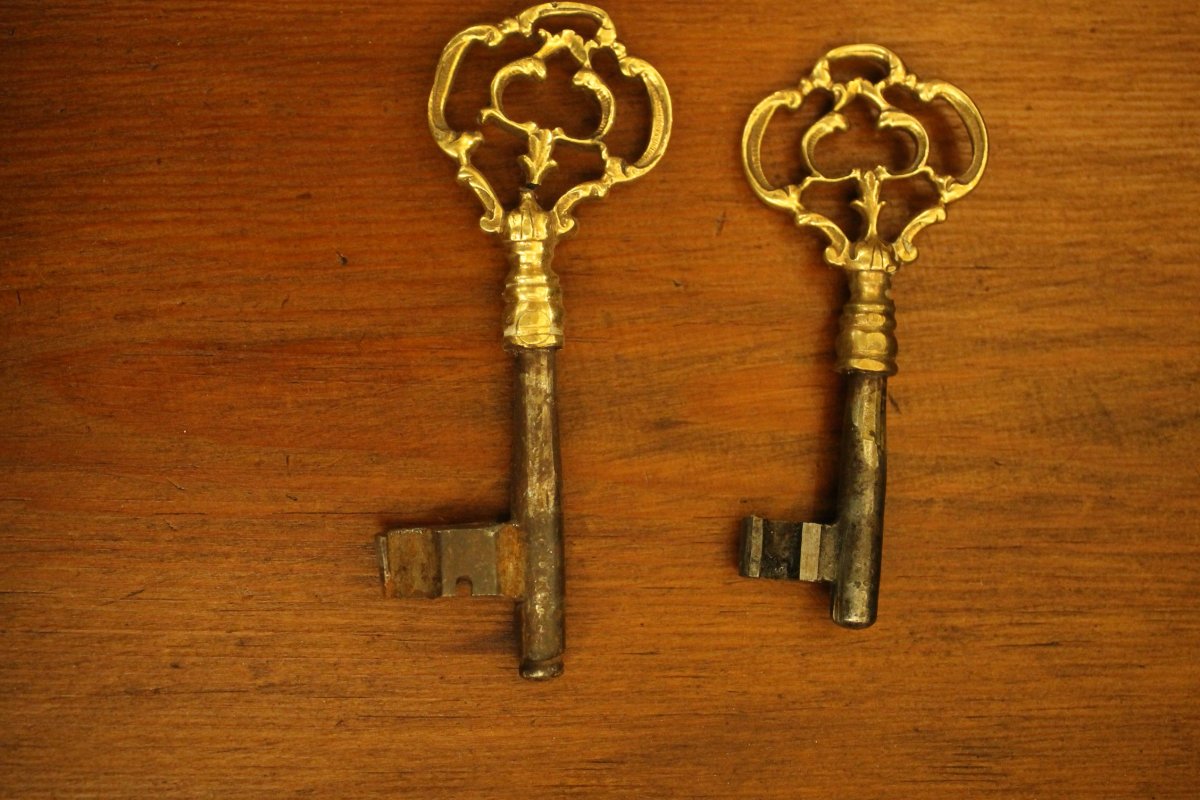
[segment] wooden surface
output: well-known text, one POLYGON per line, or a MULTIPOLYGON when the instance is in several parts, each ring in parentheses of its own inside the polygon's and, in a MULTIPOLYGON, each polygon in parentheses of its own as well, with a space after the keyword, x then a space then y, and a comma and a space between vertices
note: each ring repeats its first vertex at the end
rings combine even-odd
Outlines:
POLYGON ((581 210, 581 235, 559 248, 569 327, 560 376, 568 556, 569 657, 564 678, 536 686, 517 678, 510 603, 499 600, 400 602, 381 599, 371 538, 394 522, 483 521, 506 514, 510 363, 497 344, 503 259, 425 128, 424 105, 440 47, 459 28, 521 10, 504 2, 9 3, 0 12, 0 627, 0 795, 9 798, 462 798, 1195 797, 1200 789, 1200 543, 1196 193, 1200 26, 1189 2, 608 3, 623 40, 668 79, 677 121, 668 155, 654 173, 581 210), (980 188, 923 237, 922 259, 897 276, 902 370, 891 386, 889 498, 880 624, 863 633, 833 627, 821 588, 738 579, 734 555, 739 517, 751 512, 810 520, 831 511, 839 378, 830 371, 840 278, 821 264, 818 240, 756 202, 742 176, 736 144, 747 112, 766 93, 793 84, 827 48, 857 39, 891 45, 920 76, 948 79, 972 94, 989 123, 994 155, 980 188))

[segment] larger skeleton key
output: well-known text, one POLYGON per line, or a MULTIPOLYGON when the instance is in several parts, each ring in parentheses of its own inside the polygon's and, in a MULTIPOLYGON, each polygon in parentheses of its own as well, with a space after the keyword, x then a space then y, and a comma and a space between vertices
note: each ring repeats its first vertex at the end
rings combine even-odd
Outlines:
POLYGON ((466 588, 473 595, 504 595, 519 601, 520 608, 521 676, 532 679, 549 679, 561 673, 564 644, 564 591, 561 486, 555 400, 555 352, 563 343, 563 312, 559 282, 550 265, 556 243, 576 229, 571 211, 584 198, 603 198, 614 184, 634 179, 651 169, 664 154, 672 124, 669 93, 660 75, 647 62, 628 56, 608 15, 598 7, 558 1, 536 6, 498 24, 474 26, 459 33, 444 47, 429 100, 429 126, 440 148, 458 163, 458 181, 472 189, 485 208, 480 228, 501 238, 511 267, 505 286, 504 339, 516 365, 514 449, 510 523, 473 526, 393 529, 376 540, 385 592, 389 596, 451 596, 466 588), (505 209, 485 175, 471 163, 472 154, 482 141, 482 133, 453 131, 446 119, 446 106, 461 61, 472 46, 496 47, 512 35, 542 42, 536 53, 503 66, 490 82, 490 105, 480 113, 480 124, 489 122, 528 141, 528 153, 520 158, 525 177, 517 208, 505 209), (566 53, 577 65, 572 85, 595 96, 601 115, 594 134, 584 138, 569 136, 560 128, 546 129, 531 121, 513 121, 502 104, 505 87, 517 77, 545 80, 547 58, 566 53), (590 63, 597 51, 611 52, 625 76, 641 80, 650 98, 650 128, 646 150, 633 164, 609 153, 604 141, 615 120, 614 96, 590 63), (546 173, 555 168, 554 147, 559 144, 596 150, 603 163, 603 175, 565 191, 549 209, 543 208, 536 195, 546 173), (589 38, 569 29, 551 33, 538 24, 551 17, 587 17, 598 26, 589 38))
POLYGON ((742 138, 745 172, 755 193, 767 204, 793 214, 797 225, 817 227, 830 240, 824 260, 846 272, 850 296, 843 309, 836 346, 838 370, 847 376, 841 447, 837 519, 831 524, 782 522, 751 516, 744 521, 740 569, 743 576, 833 583, 830 614, 837 624, 852 628, 868 627, 875 621, 879 588, 885 488, 885 406, 888 376, 897 372, 891 278, 899 266, 917 258, 913 238, 922 229, 945 218, 945 207, 974 189, 986 165, 988 145, 984 122, 972 101, 958 89, 943 82, 924 82, 907 72, 895 53, 874 44, 841 47, 826 54, 797 88, 776 92, 759 103, 750 115, 742 138), (907 132, 916 147, 908 167, 895 174, 885 167, 855 168, 827 177, 817 166, 813 151, 825 135, 847 130, 846 105, 861 99, 874 109, 877 129, 907 132), (760 154, 765 131, 777 109, 797 110, 814 91, 831 95, 833 108, 809 127, 801 141, 801 155, 808 175, 800 184, 777 188, 766 178, 760 154), (960 177, 939 174, 929 164, 930 140, 919 120, 893 105, 885 94, 892 90, 907 91, 918 102, 946 101, 962 120, 972 147, 971 163, 960 177), (890 180, 925 178, 936 191, 937 202, 914 216, 891 241, 880 234, 881 191, 890 180), (854 182, 858 197, 852 204, 863 220, 862 234, 853 242, 835 222, 805 206, 805 192, 817 185, 854 182), (847 58, 876 62, 886 73, 879 81, 860 76, 844 82, 832 79, 829 64, 847 58))

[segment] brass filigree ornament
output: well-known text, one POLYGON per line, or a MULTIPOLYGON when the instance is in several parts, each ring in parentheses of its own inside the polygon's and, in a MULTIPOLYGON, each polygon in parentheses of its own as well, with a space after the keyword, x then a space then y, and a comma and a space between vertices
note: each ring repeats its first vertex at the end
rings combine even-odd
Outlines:
POLYGON ((792 213, 797 225, 815 227, 829 239, 824 260, 845 272, 850 292, 842 312, 836 347, 837 369, 847 375, 840 459, 837 520, 829 524, 772 520, 754 516, 744 519, 740 571, 745 577, 831 582, 831 616, 837 624, 853 628, 867 627, 876 620, 881 564, 886 466, 886 404, 888 376, 896 372, 896 343, 891 278, 900 265, 916 259, 915 234, 946 217, 946 205, 968 194, 978 183, 987 163, 988 143, 983 120, 973 102, 961 91, 945 82, 926 82, 907 72, 895 53, 879 45, 863 44, 840 47, 828 53, 796 88, 776 92, 761 101, 751 113, 742 138, 744 169, 755 194, 768 205, 792 213), (814 154, 821 139, 849 128, 844 110, 859 98, 875 109, 877 130, 907 133, 916 147, 907 167, 895 173, 882 165, 827 175, 819 169, 814 154), (832 109, 810 126, 801 139, 800 155, 808 175, 800 183, 776 188, 764 174, 761 151, 765 131, 778 109, 796 110, 816 91, 832 96, 832 109), (921 122, 891 103, 885 93, 899 87, 924 104, 945 100, 963 121, 972 150, 970 164, 961 176, 942 175, 930 166, 930 137, 921 122), (888 181, 924 178, 936 189, 937 202, 913 216, 893 239, 880 234, 880 213, 886 204, 881 195, 888 181), (858 198, 850 203, 863 219, 862 234, 852 241, 835 222, 805 205, 805 192, 817 185, 851 182, 855 184, 858 198), (885 76, 877 81, 864 77, 834 81, 830 64, 844 59, 862 59, 884 67, 885 76))
POLYGON ((584 198, 603 198, 613 185, 639 177, 652 168, 664 154, 671 127, 671 104, 660 74, 644 61, 628 56, 608 15, 594 6, 567 2, 538 5, 496 25, 480 25, 463 30, 446 45, 438 66, 428 108, 430 129, 440 148, 458 163, 458 180, 474 192, 485 208, 479 227, 503 240, 511 267, 505 286, 504 339, 516 366, 513 475, 511 487, 511 523, 390 529, 376 539, 385 595, 405 597, 439 597, 459 594, 508 596, 519 603, 521 676, 537 681, 561 674, 565 647, 563 541, 561 518, 561 485, 556 402, 556 351, 563 345, 563 314, 559 282, 550 265, 556 242, 576 229, 573 210, 584 198), (490 123, 527 140, 527 153, 519 159, 526 179, 516 208, 505 209, 487 178, 470 160, 484 138, 479 131, 455 131, 446 123, 445 110, 459 66, 472 45, 497 46, 512 36, 541 40, 536 53, 502 67, 490 83, 490 103, 479 115, 480 124, 490 123), (533 122, 515 121, 504 111, 504 89, 516 78, 546 79, 548 58, 567 53, 577 65, 572 85, 595 96, 601 111, 597 129, 588 137, 573 137, 560 128, 546 129, 533 122), (610 153, 604 140, 613 127, 616 111, 613 95, 591 63, 598 51, 611 52, 624 76, 640 79, 649 94, 651 117, 647 149, 632 164, 610 153), (546 209, 536 195, 547 173, 557 167, 554 156, 558 145, 595 149, 603 162, 602 176, 570 188, 546 209), (568 28, 555 33, 537 27, 539 22, 556 17, 586 17, 598 25, 596 33, 588 38, 568 28))
POLYGON ((745 173, 756 195, 770 206, 792 213, 797 226, 814 226, 830 240, 823 256, 829 265, 845 269, 852 291, 838 344, 838 369, 895 374, 894 310, 890 296, 890 277, 900 265, 914 260, 918 253, 912 239, 923 229, 946 218, 946 205, 967 195, 979 182, 987 162, 988 148, 986 129, 978 109, 965 93, 944 81, 922 81, 907 71, 895 53, 876 44, 857 44, 831 50, 795 88, 779 91, 762 100, 751 113, 742 138, 745 173), (869 169, 853 168, 840 175, 826 175, 818 168, 814 154, 819 142, 831 133, 849 130, 843 110, 860 97, 877 110, 877 128, 907 133, 916 147, 908 168, 894 173, 882 165, 869 169), (763 137, 775 113, 782 108, 796 111, 813 92, 826 92, 833 97, 833 107, 803 134, 799 154, 809 175, 799 184, 773 187, 764 172, 761 153, 763 137), (973 159, 961 176, 940 175, 929 165, 930 137, 919 119, 893 105, 885 96, 888 89, 903 88, 924 104, 944 99, 961 118, 970 141, 973 159), (925 177, 937 191, 937 203, 915 215, 893 240, 880 236, 881 190, 888 181, 925 177), (813 185, 841 183, 850 180, 857 183, 858 198, 853 204, 865 223, 862 235, 853 242, 833 220, 804 206, 804 195, 813 185), (882 65, 887 73, 880 81, 859 77, 842 83, 832 79, 830 63, 848 59, 866 59, 882 65))
POLYGON ((496 25, 477 25, 456 35, 443 50, 428 108, 430 130, 441 149, 459 164, 458 181, 473 190, 485 209, 479 225, 484 231, 500 235, 507 245, 512 268, 506 286, 505 338, 510 347, 559 347, 563 344, 562 307, 558 280, 550 264, 556 242, 575 230, 574 208, 584 199, 605 197, 613 185, 640 177, 656 165, 666 150, 671 127, 671 104, 667 87, 657 71, 648 62, 628 55, 608 14, 593 5, 563 2, 538 5, 496 25), (490 83, 490 105, 479 113, 479 124, 492 123, 511 133, 528 138, 528 153, 520 158, 525 178, 517 208, 505 209, 487 177, 470 161, 484 137, 480 131, 456 131, 449 126, 444 113, 460 64, 472 45, 495 47, 514 36, 542 41, 536 53, 507 64, 497 72, 490 83), (503 101, 505 89, 515 79, 523 77, 541 81, 547 79, 547 60, 561 53, 569 55, 578 67, 571 78, 574 87, 592 94, 600 108, 600 120, 591 136, 573 137, 558 127, 546 130, 533 121, 515 121, 506 113, 503 101), (592 66, 593 54, 605 50, 614 56, 622 74, 641 81, 649 96, 650 128, 646 151, 632 163, 610 153, 604 140, 614 125, 616 110, 613 93, 592 66), (558 145, 596 150, 604 167, 601 176, 568 189, 546 210, 538 201, 537 192, 548 172, 558 167, 553 154, 558 145), (557 17, 587 17, 599 27, 589 38, 569 29, 554 33, 537 27, 538 22, 557 17))

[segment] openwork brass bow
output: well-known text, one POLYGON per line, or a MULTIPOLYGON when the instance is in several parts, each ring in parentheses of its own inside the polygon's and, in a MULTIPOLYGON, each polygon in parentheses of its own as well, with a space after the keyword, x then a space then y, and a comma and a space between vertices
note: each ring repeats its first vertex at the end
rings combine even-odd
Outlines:
POLYGON ((749 116, 742 139, 745 172, 757 196, 769 205, 790 212, 799 226, 816 226, 828 239, 824 260, 845 271, 850 291, 841 316, 837 345, 837 369, 847 375, 836 522, 829 524, 787 522, 752 516, 744 521, 740 570, 747 577, 832 582, 831 617, 840 625, 855 628, 870 626, 876 619, 881 560, 886 466, 885 402, 888 376, 896 372, 896 339, 891 277, 900 265, 916 259, 915 235, 924 228, 945 218, 945 207, 976 187, 987 162, 988 144, 983 120, 971 99, 949 83, 922 81, 906 71, 896 54, 878 45, 860 44, 838 48, 828 53, 796 88, 776 92, 759 103, 749 116), (822 138, 849 128, 845 107, 860 98, 874 108, 876 128, 906 133, 915 146, 908 166, 895 173, 882 165, 827 175, 819 169, 814 153, 822 138), (814 91, 832 95, 832 108, 810 126, 801 139, 800 155, 808 175, 798 184, 775 188, 765 176, 761 152, 765 131, 778 109, 797 110, 814 91), (922 104, 944 99, 962 120, 972 149, 969 167, 959 176, 942 175, 930 166, 930 136, 917 118, 891 103, 885 94, 891 89, 906 90, 922 104), (880 233, 881 194, 887 182, 924 177, 935 189, 937 198, 933 205, 915 214, 892 239, 880 233), (832 220, 805 205, 805 192, 819 184, 836 184, 853 180, 858 197, 851 204, 863 219, 862 233, 854 241, 832 220), (884 68, 885 76, 877 81, 864 77, 834 81, 830 63, 846 59, 868 60, 884 68))
POLYGON ((755 193, 768 205, 792 213, 797 225, 817 227, 830 241, 824 255, 827 262, 848 272, 852 295, 838 343, 838 369, 896 373, 893 309, 889 294, 890 275, 918 255, 913 239, 921 229, 945 219, 947 205, 969 193, 978 183, 987 163, 988 147, 986 130, 978 109, 966 94, 944 81, 922 81, 908 71, 894 52, 874 44, 859 44, 837 48, 818 61, 810 75, 795 88, 779 91, 762 100, 750 114, 743 136, 743 155, 746 174, 755 193), (882 164, 871 169, 853 168, 839 175, 826 175, 818 168, 814 154, 819 142, 829 134, 849 130, 843 110, 859 97, 876 108, 878 129, 906 132, 916 146, 909 166, 895 174, 882 164), (797 110, 812 93, 824 91, 833 96, 833 108, 810 127, 802 138, 800 155, 808 174, 800 184, 774 188, 764 173, 761 152, 763 137, 777 109, 797 110), (929 164, 930 139, 919 119, 893 105, 884 94, 894 86, 909 91, 924 104, 944 99, 960 116, 970 140, 973 159, 961 177, 938 174, 929 164), (881 190, 888 181, 925 177, 937 191, 937 203, 915 215, 894 239, 887 240, 879 234, 879 216, 882 209, 881 190), (833 220, 806 207, 803 195, 816 184, 833 184, 855 180, 859 197, 853 204, 865 223, 860 237, 853 242, 833 220), (887 72, 879 81, 861 77, 844 82, 832 80, 830 62, 848 59, 865 59, 879 63, 887 72))
POLYGON ((671 105, 667 88, 658 72, 647 62, 630 56, 618 40, 614 24, 603 10, 587 4, 562 2, 538 5, 498 24, 474 26, 455 36, 444 48, 429 101, 429 128, 441 148, 459 164, 458 181, 472 189, 485 208, 480 224, 484 231, 501 235, 507 241, 513 269, 506 290, 505 336, 510 347, 559 347, 563 343, 562 312, 558 281, 550 266, 555 242, 576 228, 572 210, 585 198, 604 198, 613 185, 639 177, 656 165, 666 150, 671 127, 671 105), (495 47, 511 37, 540 38, 542 44, 535 54, 512 62, 497 71, 490 84, 490 105, 479 113, 480 124, 491 122, 512 133, 527 136, 528 152, 520 160, 526 177, 517 209, 504 209, 489 180, 470 160, 484 137, 479 131, 454 131, 446 121, 445 110, 461 60, 474 43, 495 47), (503 100, 506 87, 518 77, 546 80, 548 59, 560 53, 567 53, 577 65, 571 84, 594 95, 600 109, 600 119, 592 135, 578 139, 559 128, 546 129, 531 121, 515 121, 506 113, 503 100), (624 76, 641 79, 650 99, 650 129, 646 151, 632 163, 610 153, 605 141, 617 115, 613 93, 592 66, 592 56, 599 51, 611 52, 624 76), (546 210, 538 201, 537 192, 546 174, 557 167, 553 151, 559 145, 596 150, 603 164, 603 175, 567 190, 546 210), (556 17, 587 17, 599 25, 595 35, 588 38, 570 29, 555 33, 536 27, 539 22, 556 17))
POLYGON ((576 229, 572 211, 585 198, 603 198, 613 185, 639 177, 653 167, 663 155, 671 128, 671 104, 660 74, 644 61, 628 56, 608 15, 594 6, 564 2, 539 5, 496 25, 480 25, 463 30, 447 44, 440 59, 428 107, 430 128, 440 148, 458 163, 458 181, 472 189, 483 205, 482 230, 501 236, 511 266, 505 285, 504 335, 506 348, 513 353, 516 369, 514 452, 510 522, 467 526, 400 528, 379 535, 377 544, 385 593, 391 596, 448 596, 460 593, 509 596, 519 602, 522 677, 545 680, 562 673, 564 642, 564 585, 560 463, 557 433, 555 354, 564 341, 560 284, 550 265, 556 242, 576 229), (444 115, 460 64, 472 45, 497 46, 513 35, 541 42, 534 54, 503 66, 490 82, 490 103, 479 115, 480 124, 490 123, 527 139, 527 153, 519 158, 525 179, 516 208, 505 209, 488 179, 470 160, 484 137, 479 131, 454 131, 444 115), (596 130, 588 137, 574 137, 557 127, 548 130, 534 122, 514 120, 504 109, 505 88, 516 78, 546 79, 548 58, 566 52, 577 65, 571 83, 596 97, 601 112, 596 130), (592 57, 599 51, 611 52, 624 76, 640 79, 649 94, 651 118, 647 149, 632 164, 610 153, 604 139, 613 127, 616 111, 613 93, 592 67, 592 57), (558 145, 596 150, 604 166, 601 176, 568 189, 546 209, 537 196, 546 174, 556 168, 555 151, 558 145), (589 38, 567 28, 555 33, 537 27, 539 22, 556 17, 585 17, 597 23, 597 32, 589 38))

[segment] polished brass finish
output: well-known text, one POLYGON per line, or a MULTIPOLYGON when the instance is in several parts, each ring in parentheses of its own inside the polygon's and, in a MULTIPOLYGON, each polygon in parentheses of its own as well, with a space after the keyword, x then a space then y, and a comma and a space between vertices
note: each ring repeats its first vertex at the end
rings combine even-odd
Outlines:
POLYGON ((671 102, 663 79, 647 62, 628 56, 607 13, 591 5, 562 2, 538 5, 496 25, 478 25, 462 31, 445 46, 427 107, 430 130, 441 149, 458 163, 458 180, 473 191, 485 209, 479 226, 503 241, 510 267, 504 291, 503 337, 516 366, 516 388, 511 523, 478 526, 394 529, 378 536, 378 550, 385 595, 437 597, 464 593, 513 597, 520 604, 521 675, 534 680, 560 675, 564 645, 564 591, 560 469, 555 392, 555 355, 564 342, 563 309, 559 280, 550 265, 557 243, 575 231, 574 208, 585 198, 603 198, 615 184, 637 178, 655 166, 665 151, 671 127, 671 102), (527 139, 527 152, 520 160, 525 179, 516 208, 505 209, 488 179, 472 162, 472 154, 483 140, 481 132, 452 130, 444 113, 461 62, 472 46, 495 47, 513 35, 542 43, 534 54, 502 66, 490 83, 490 103, 478 120, 527 139), (508 117, 503 104, 504 88, 518 75, 542 81, 547 77, 547 58, 566 53, 576 64, 572 85, 595 96, 601 116, 594 134, 581 138, 508 117), (623 75, 641 80, 649 97, 650 127, 646 151, 632 163, 610 153, 605 142, 617 113, 612 92, 591 66, 592 55, 600 50, 613 54, 623 75), (596 150, 604 164, 601 176, 570 188, 546 208, 537 196, 545 175, 557 167, 553 152, 558 145, 596 150), (554 33, 538 27, 539 22, 556 17, 585 17, 597 23, 596 33, 588 38, 568 28, 554 33))
POLYGON ((560 2, 538 5, 495 26, 481 25, 464 30, 449 42, 442 53, 428 107, 429 125, 437 144, 459 164, 458 181, 473 190, 485 208, 480 224, 482 230, 500 235, 507 245, 511 267, 505 292, 504 332, 508 346, 520 348, 562 347, 563 339, 561 293, 550 263, 556 242, 574 230, 573 209, 585 198, 603 198, 615 184, 635 179, 654 167, 665 152, 671 128, 671 105, 668 91, 659 73, 645 61, 629 56, 606 12, 596 7, 579 3, 560 2), (482 133, 453 131, 446 119, 445 110, 458 68, 471 45, 484 44, 493 48, 515 34, 527 38, 540 37, 542 44, 536 53, 499 69, 490 84, 490 105, 480 113, 480 123, 493 123, 509 132, 528 137, 528 154, 520 158, 526 179, 519 208, 506 211, 489 181, 471 162, 473 152, 483 140, 482 133), (504 110, 503 91, 518 76, 543 80, 547 77, 547 59, 561 53, 568 54, 578 66, 572 80, 575 87, 591 93, 599 104, 600 118, 595 131, 588 137, 572 137, 559 128, 545 130, 532 121, 513 121, 504 110), (610 51, 624 75, 642 80, 650 101, 650 128, 646 150, 633 164, 610 153, 604 139, 614 126, 616 108, 613 94, 590 63, 593 52, 610 51), (547 211, 538 203, 536 193, 546 174, 557 167, 553 150, 558 143, 597 151, 603 163, 602 176, 565 191, 547 211), (598 23, 597 32, 590 39, 568 29, 554 34, 535 27, 538 22, 555 17, 586 17, 598 23))
POLYGON ((841 447, 837 521, 831 525, 771 521, 755 516, 744 521, 740 571, 745 576, 833 583, 831 617, 840 625, 857 629, 871 625, 877 617, 886 470, 885 406, 887 377, 897 372, 894 307, 890 279, 900 265, 916 259, 915 235, 925 227, 945 219, 945 206, 971 192, 981 178, 988 156, 987 132, 977 108, 963 92, 945 82, 925 82, 908 72, 895 54, 879 45, 861 44, 837 48, 822 58, 798 87, 774 93, 759 103, 749 117, 742 139, 745 172, 755 193, 768 205, 790 212, 799 226, 814 226, 828 238, 824 260, 845 272, 849 288, 836 343, 836 368, 848 376, 841 447), (900 131, 910 136, 915 148, 908 167, 895 174, 884 166, 849 169, 838 175, 825 175, 817 166, 814 152, 819 142, 831 133, 848 130, 845 106, 860 98, 874 108, 877 128, 900 131), (809 127, 802 138, 800 153, 807 175, 799 184, 775 188, 765 175, 761 152, 764 135, 773 115, 781 108, 797 110, 814 91, 831 95, 833 108, 809 127), (923 104, 943 100, 960 116, 972 148, 971 162, 961 176, 942 175, 929 166, 930 137, 916 117, 894 106, 884 94, 894 88, 905 90, 923 104), (881 192, 888 181, 925 177, 936 191, 936 203, 912 217, 894 238, 880 234, 881 192), (805 192, 815 185, 853 181, 858 197, 852 204, 864 222, 861 235, 853 241, 835 222, 805 206, 805 192), (879 80, 862 77, 837 82, 831 75, 831 63, 849 59, 867 60, 881 66, 886 74, 879 80))
POLYGON ((846 271, 852 294, 844 309, 837 346, 839 372, 856 371, 895 374, 894 308, 890 296, 890 282, 899 265, 916 259, 917 250, 912 240, 920 230, 945 219, 946 205, 970 193, 982 176, 988 157, 987 133, 981 115, 968 96, 952 85, 938 81, 924 82, 906 71, 896 54, 878 45, 864 44, 839 47, 822 58, 797 88, 776 92, 759 103, 750 115, 743 134, 743 157, 746 174, 755 193, 767 204, 793 214, 797 226, 814 226, 828 238, 825 261, 846 271), (826 176, 818 168, 813 154, 819 142, 829 134, 849 129, 842 110, 860 97, 877 110, 877 128, 906 132, 915 143, 915 154, 907 169, 895 174, 882 165, 869 170, 854 168, 840 175, 826 176), (814 123, 803 136, 800 154, 808 174, 800 184, 774 188, 764 173, 761 154, 763 136, 775 112, 782 108, 797 110, 809 95, 819 90, 833 96, 834 108, 814 123), (966 129, 972 149, 972 161, 963 174, 957 177, 938 174, 929 164, 930 142, 924 126, 913 116, 897 108, 884 95, 895 86, 908 91, 924 104, 944 99, 958 113, 966 129), (879 233, 879 216, 884 204, 879 194, 887 181, 926 177, 937 191, 937 203, 913 217, 895 238, 888 242, 879 233), (816 184, 832 184, 856 181, 859 197, 853 204, 865 223, 863 234, 853 242, 833 220, 804 206, 804 193, 816 184), (848 59, 868 59, 886 68, 886 76, 876 81, 859 77, 844 83, 832 80, 830 63, 848 59))

